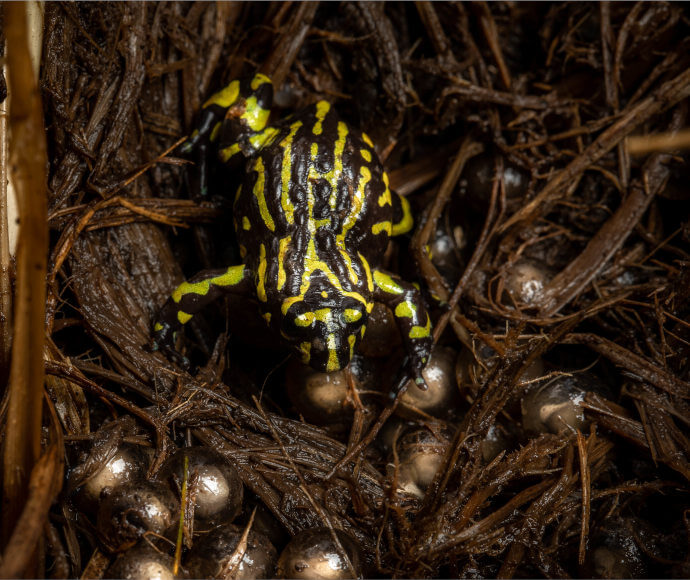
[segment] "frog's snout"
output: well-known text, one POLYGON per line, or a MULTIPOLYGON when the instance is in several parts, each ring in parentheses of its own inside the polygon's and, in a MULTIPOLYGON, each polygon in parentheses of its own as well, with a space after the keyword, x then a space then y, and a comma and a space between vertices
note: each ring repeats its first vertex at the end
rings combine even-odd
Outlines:
POLYGON ((329 332, 321 336, 314 337, 310 342, 308 357, 303 357, 303 361, 310 365, 313 369, 322 372, 333 372, 341 370, 349 364, 352 355, 351 344, 354 346, 357 338, 348 336, 347 333, 333 332, 329 332))

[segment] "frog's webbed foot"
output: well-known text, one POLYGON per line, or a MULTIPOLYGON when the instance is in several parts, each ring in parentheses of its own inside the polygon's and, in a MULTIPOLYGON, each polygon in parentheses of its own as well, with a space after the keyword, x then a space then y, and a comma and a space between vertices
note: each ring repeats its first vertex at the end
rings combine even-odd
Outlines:
POLYGON ((421 390, 427 390, 427 385, 422 372, 428 363, 433 345, 433 340, 429 316, 426 313, 426 321, 423 328, 428 330, 428 335, 417 339, 408 346, 409 350, 409 358, 408 375, 421 390))

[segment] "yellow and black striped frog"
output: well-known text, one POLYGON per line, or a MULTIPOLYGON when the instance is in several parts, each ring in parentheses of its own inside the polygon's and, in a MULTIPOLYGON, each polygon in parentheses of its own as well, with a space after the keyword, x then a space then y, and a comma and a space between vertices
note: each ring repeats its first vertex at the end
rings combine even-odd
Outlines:
POLYGON ((408 355, 408 371, 422 385, 421 372, 429 357, 432 344, 430 319, 417 287, 378 267, 391 236, 409 231, 413 225, 408 202, 390 190, 388 178, 367 135, 346 124, 327 101, 320 101, 275 124, 268 124, 273 92, 271 80, 260 73, 251 78, 232 82, 204 103, 197 128, 182 146, 183 153, 204 152, 213 144, 223 162, 244 164, 244 178, 236 193, 233 209, 234 223, 243 263, 222 270, 204 270, 178 287, 164 305, 154 325, 153 346, 184 365, 188 361, 174 350, 175 333, 205 306, 226 293, 255 298, 264 319, 312 368, 324 372, 340 370, 348 364, 364 333, 368 316, 376 301, 388 305, 395 315, 408 355))

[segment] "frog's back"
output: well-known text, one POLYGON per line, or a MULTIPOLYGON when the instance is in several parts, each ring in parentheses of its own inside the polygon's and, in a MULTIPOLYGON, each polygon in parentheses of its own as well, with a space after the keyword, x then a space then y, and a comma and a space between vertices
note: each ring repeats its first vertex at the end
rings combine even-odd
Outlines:
POLYGON ((344 123, 328 102, 321 101, 267 130, 274 132, 260 151, 248 161, 245 179, 235 203, 235 218, 240 244, 246 249, 248 262, 257 259, 261 241, 267 254, 280 249, 280 240, 293 253, 306 253, 311 242, 320 259, 330 261, 335 250, 355 255, 360 252, 371 264, 378 264, 390 236, 393 213, 392 200, 387 178, 368 137, 344 123))
MULTIPOLYGON (((362 337, 375 301, 383 302, 394 312, 409 358, 409 365, 417 384, 423 383, 421 372, 432 350, 431 322, 418 288, 378 268, 389 237, 409 231, 413 224, 409 205, 404 199, 391 195, 387 177, 367 136, 346 125, 325 101, 318 103, 275 126, 267 126, 273 86, 269 78, 258 72, 252 79, 236 80, 210 98, 203 106, 197 127, 181 147, 180 153, 197 153, 203 169, 208 145, 217 141, 220 160, 234 163, 246 159, 244 180, 236 196, 234 218, 243 263, 223 270, 204 271, 179 286, 164 305, 154 326, 153 349, 159 348, 184 363, 175 349, 175 333, 206 305, 224 294, 257 298, 261 315, 295 350, 304 361, 320 372, 336 371, 348 365, 362 337)), ((199 193, 206 192, 205 180, 199 178, 199 193)))

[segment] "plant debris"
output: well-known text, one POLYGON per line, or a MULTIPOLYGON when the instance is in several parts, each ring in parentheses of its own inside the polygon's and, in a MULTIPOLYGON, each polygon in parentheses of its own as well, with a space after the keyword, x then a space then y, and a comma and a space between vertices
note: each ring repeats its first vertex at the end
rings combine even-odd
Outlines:
MULTIPOLYGON (((358 542, 365 577, 684 577, 690 569, 690 363, 690 173, 686 155, 690 81, 690 22, 682 5, 667 2, 611 3, 182 3, 96 3, 47 3, 40 83, 47 136, 49 253, 47 277, 45 362, 47 405, 42 457, 31 475, 29 506, 54 501, 44 531, 46 556, 31 574, 55 578, 102 575, 112 560, 98 549, 93 523, 73 505, 73 490, 124 441, 152 449, 151 477, 178 445, 206 445, 232 461, 256 509, 266 510, 289 538, 310 527, 344 531, 358 542), (345 431, 307 424, 285 395, 286 355, 244 305, 228 300, 195 322, 185 338, 194 371, 189 373, 150 349, 152 319, 173 289, 195 270, 241 263, 228 224, 233 185, 218 166, 212 170, 213 195, 202 203, 188 199, 187 162, 175 154, 206 97, 230 80, 259 71, 273 78, 277 115, 284 116, 321 98, 332 102, 346 120, 370 134, 396 190, 408 198, 416 215, 414 235, 391 243, 385 265, 419 281, 433 313, 435 341, 458 353, 459 407, 450 417, 391 418, 376 441, 365 439, 382 411, 401 352, 379 359, 374 387, 353 367, 342 412, 352 417, 345 431), (582 422, 538 434, 523 431, 520 397, 564 377, 579 377, 582 422), (418 496, 400 491, 397 439, 380 444, 389 424, 402 431, 412 424, 445 442, 436 476, 418 496), (70 474, 60 495, 61 469, 49 469, 64 460, 70 474), (492 432, 505 441, 495 453, 486 455, 492 432), (605 568, 605 550, 623 562, 618 569, 605 568)), ((33 554, 34 546, 6 533, 0 572, 8 573, 8 550, 33 554)), ((3 443, 10 440, 7 388, 2 407, 3 443)), ((15 529, 39 537, 26 518, 15 529)), ((16 280, 19 291, 24 257, 19 249, 16 280)))

